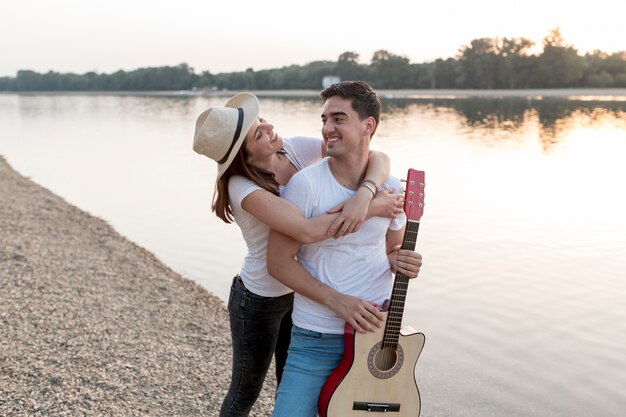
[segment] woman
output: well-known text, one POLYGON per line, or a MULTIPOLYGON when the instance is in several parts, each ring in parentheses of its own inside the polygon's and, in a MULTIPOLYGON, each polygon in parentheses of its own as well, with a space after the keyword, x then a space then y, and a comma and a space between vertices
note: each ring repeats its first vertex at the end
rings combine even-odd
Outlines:
POLYGON ((259 100, 251 93, 240 93, 231 98, 224 107, 215 106, 202 113, 197 119, 193 149, 219 163, 212 208, 218 217, 228 223, 235 221, 239 226, 247 245, 248 251, 240 272, 233 280, 228 306, 230 316, 233 347, 233 372, 230 387, 221 409, 220 416, 247 416, 259 394, 272 357, 275 356, 276 374, 279 383, 286 358, 291 328, 292 290, 270 276, 266 267, 266 248, 269 229, 273 228, 291 236, 304 244, 357 231, 367 215, 392 217, 400 211, 399 204, 400 197, 392 194, 393 190, 379 194, 372 184, 381 185, 389 176, 389 159, 383 154, 371 151, 369 167, 364 181, 352 198, 326 215, 307 220, 292 204, 279 197, 280 187, 284 186, 295 172, 324 158, 326 145, 318 138, 296 137, 285 141, 275 133, 271 124, 259 117, 259 100))

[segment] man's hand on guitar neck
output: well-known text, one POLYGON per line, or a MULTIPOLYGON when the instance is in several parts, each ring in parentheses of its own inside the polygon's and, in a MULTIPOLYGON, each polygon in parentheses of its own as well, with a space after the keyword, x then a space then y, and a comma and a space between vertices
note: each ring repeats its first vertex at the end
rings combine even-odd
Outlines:
POLYGON ((331 296, 327 299, 325 304, 340 317, 354 327, 357 332, 362 333, 372 332, 384 325, 384 318, 375 304, 350 295, 340 293, 333 290, 331 296))
POLYGON ((387 254, 391 271, 394 274, 398 272, 411 279, 416 278, 420 271, 422 264, 422 255, 412 250, 400 249, 402 245, 397 245, 387 254))

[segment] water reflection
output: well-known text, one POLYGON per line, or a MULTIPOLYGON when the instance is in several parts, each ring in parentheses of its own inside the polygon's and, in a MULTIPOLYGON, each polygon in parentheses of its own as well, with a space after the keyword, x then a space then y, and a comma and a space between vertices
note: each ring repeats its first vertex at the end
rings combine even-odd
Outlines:
POLYGON ((467 98, 389 99, 383 101, 383 113, 409 116, 412 112, 429 110, 437 114, 451 110, 458 116, 458 121, 465 130, 484 134, 468 136, 493 139, 518 138, 525 133, 535 122, 538 129, 538 137, 545 152, 565 138, 574 127, 596 127, 607 122, 621 128, 626 128, 626 101, 609 101, 569 100, 556 98, 506 97, 500 99, 486 98, 467 98))
POLYGON ((121 114, 133 118, 160 117, 171 117, 178 120, 188 114, 195 107, 195 102, 187 97, 177 96, 150 96, 126 95, 114 95, 102 93, 95 93, 91 94, 47 94, 41 95, 25 94, 6 97, 17 101, 21 117, 45 117, 57 114, 67 114, 67 109, 71 108, 75 116, 88 116, 94 114, 121 114))
MULTIPOLYGON (((444 118, 453 122, 466 139, 477 140, 487 143, 498 141, 520 141, 530 135, 537 138, 544 152, 548 153, 556 145, 564 141, 574 128, 595 128, 608 123, 614 127, 626 129, 626 101, 592 100, 584 98, 572 99, 553 97, 474 97, 382 98, 382 119, 385 126, 391 121, 395 128, 399 125, 410 124, 409 120, 419 115, 432 119, 444 118)), ((287 136, 301 134, 320 136, 320 123, 317 117, 321 108, 320 100, 316 97, 299 97, 260 97, 263 116, 274 122, 280 122, 280 131, 287 136), (310 118, 302 120, 302 114, 311 114, 310 118), (290 129, 298 125, 298 130, 290 129)))

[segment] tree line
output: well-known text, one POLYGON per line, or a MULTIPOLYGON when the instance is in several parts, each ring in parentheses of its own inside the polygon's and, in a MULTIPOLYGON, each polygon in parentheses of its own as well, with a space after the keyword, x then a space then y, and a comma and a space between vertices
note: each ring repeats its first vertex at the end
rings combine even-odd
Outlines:
POLYGON ((626 50, 610 54, 598 50, 581 56, 575 47, 565 41, 556 27, 543 39, 542 52, 534 55, 528 52, 535 46, 533 41, 525 38, 482 38, 473 40, 460 48, 456 57, 425 63, 411 63, 408 58, 383 50, 376 51, 368 64, 359 63, 359 54, 348 51, 341 54, 336 61, 317 61, 306 64, 256 71, 249 67, 246 71, 212 74, 209 70, 198 74, 187 64, 122 71, 109 74, 87 73, 82 75, 56 72, 40 73, 28 70, 20 70, 15 77, 0 77, 0 91, 157 91, 203 89, 252 90, 301 89, 320 89, 322 77, 330 75, 338 76, 341 80, 362 79, 379 89, 520 89, 543 88, 597 88, 626 87, 626 50))

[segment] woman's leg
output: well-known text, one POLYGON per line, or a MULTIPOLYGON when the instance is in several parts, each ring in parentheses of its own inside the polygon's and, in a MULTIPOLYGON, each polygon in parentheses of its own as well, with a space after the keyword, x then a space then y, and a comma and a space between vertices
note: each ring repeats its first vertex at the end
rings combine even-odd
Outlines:
POLYGON ((279 385, 282 378, 283 371, 287 357, 287 354, 291 338, 292 325, 291 314, 291 310, 286 314, 284 315, 281 321, 277 341, 275 352, 275 361, 277 385, 279 385))
POLYGON ((246 289, 240 279, 236 278, 233 283, 228 306, 229 310, 233 350, 233 359, 232 376, 230 386, 221 408, 220 417, 239 417, 248 415, 262 388, 265 377, 275 350, 282 319, 285 315, 290 313, 293 301, 293 293, 280 297, 263 297, 252 293, 246 289))

